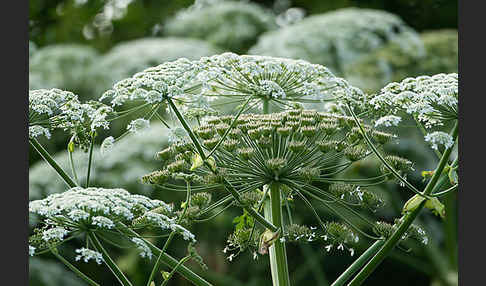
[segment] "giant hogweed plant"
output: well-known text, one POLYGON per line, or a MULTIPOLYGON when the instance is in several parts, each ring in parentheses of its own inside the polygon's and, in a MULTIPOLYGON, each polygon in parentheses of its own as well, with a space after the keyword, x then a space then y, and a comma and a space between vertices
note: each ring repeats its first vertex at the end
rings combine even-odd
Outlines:
MULTIPOLYGON (((170 129, 172 146, 156 154, 162 161, 161 169, 142 177, 143 182, 153 184, 160 190, 187 191, 187 198, 180 211, 161 210, 159 201, 149 201, 141 211, 124 214, 114 208, 106 211, 102 225, 93 219, 99 215, 99 208, 83 210, 89 214, 79 219, 81 225, 70 216, 70 203, 52 213, 43 211, 52 202, 57 206, 56 195, 36 203, 39 207, 32 210, 46 217, 46 228, 37 231, 37 238, 54 229, 64 229, 56 239, 60 241, 69 233, 87 233, 88 248, 78 251, 92 251, 88 247, 93 245, 96 256, 106 263, 124 286, 130 283, 99 243, 96 231, 114 228, 123 236, 127 236, 142 249, 158 250, 158 255, 147 285, 151 285, 161 263, 173 268, 172 273, 164 275, 164 283, 176 271, 196 285, 209 284, 182 265, 186 260, 192 258, 201 261, 191 244, 189 255, 178 262, 164 252, 176 232, 188 239, 194 238, 184 226, 210 219, 232 206, 243 208, 243 215, 234 220, 238 223, 234 233, 230 235, 225 252, 231 252, 227 259, 232 259, 244 250, 249 249, 254 258, 269 253, 273 285, 290 285, 285 246, 291 242, 322 242, 327 253, 332 250, 347 250, 354 256, 353 244, 358 240, 358 234, 377 241, 334 283, 339 285, 345 282, 374 254, 383 258, 387 253, 382 248, 390 244, 392 249, 399 241, 415 237, 426 244, 423 230, 411 224, 413 217, 403 226, 403 218, 394 225, 383 222, 373 222, 360 213, 381 207, 384 202, 366 188, 394 178, 420 195, 407 205, 405 209, 415 211, 425 204, 436 211, 440 203, 429 196, 430 191, 421 193, 408 183, 404 175, 412 169, 412 163, 406 159, 393 156, 383 156, 381 146, 394 138, 391 134, 376 130, 358 118, 354 111, 361 111, 360 116, 371 115, 369 98, 358 89, 348 85, 346 81, 336 77, 325 67, 298 60, 256 56, 239 56, 227 53, 192 61, 182 59, 150 68, 118 83, 101 97, 100 101, 109 101, 113 109, 102 105, 113 116, 110 120, 137 114, 142 117, 133 120, 127 127, 127 132, 137 132, 147 127, 154 117, 170 129), (353 163, 374 154, 383 161, 382 175, 367 179, 334 178, 353 163), (318 227, 293 224, 291 203, 298 200, 307 206, 315 216, 318 227), (144 240, 136 231, 153 226, 165 230, 172 230, 162 250, 144 240), (348 116, 342 114, 322 113, 304 109, 308 103, 323 103, 336 102, 340 113, 349 112, 348 116), (341 219, 342 223, 322 219, 312 205, 317 203, 322 204, 341 219), (236 104, 234 115, 217 115, 223 104, 236 104), (164 107, 179 126, 171 126, 158 112, 164 107), (369 228, 361 230, 354 220, 361 220, 369 228), (136 105, 128 110, 115 111, 126 104, 136 105), (212 204, 211 192, 219 198, 212 204), (222 195, 214 190, 224 190, 228 195, 222 195)), ((63 177, 69 177, 36 142, 31 136, 31 143, 63 177)), ((65 192, 75 197, 82 193, 92 194, 94 189, 75 188, 65 192)), ((119 138, 107 137, 100 148, 107 151, 119 138)), ((436 181, 445 164, 443 158, 430 182, 436 181)), ((108 197, 122 191, 130 202, 130 194, 118 189, 106 190, 108 197)), ((38 127, 37 135, 49 130, 50 125, 38 127)), ((362 271, 372 271, 374 267, 366 265, 362 271)), ((71 188, 77 185, 65 178, 71 188)), ((56 254, 56 250, 48 243, 49 249, 56 254)), ((449 146, 443 156, 450 155, 449 146)), ((82 277, 89 279, 83 274, 75 270, 82 277)), ((376 123, 386 120, 381 117, 376 123)), ((393 115, 386 115, 398 121, 393 115)))

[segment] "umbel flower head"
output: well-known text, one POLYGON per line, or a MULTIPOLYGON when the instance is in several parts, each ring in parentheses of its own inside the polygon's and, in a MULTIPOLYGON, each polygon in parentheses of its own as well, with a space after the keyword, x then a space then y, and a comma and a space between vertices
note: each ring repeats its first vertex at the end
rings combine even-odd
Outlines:
POLYGON ((69 133, 74 136, 74 142, 78 143, 83 149, 89 146, 90 137, 98 128, 109 129, 109 124, 107 117, 112 111, 111 107, 95 101, 90 101, 86 103, 81 103, 78 99, 77 95, 71 92, 58 89, 39 89, 39 90, 29 90, 29 138, 35 138, 42 135, 50 139, 51 131, 57 129, 61 129, 69 133))
MULTIPOLYGON (((159 152, 156 156, 163 161, 160 169, 142 177, 143 182, 153 184, 164 190, 181 190, 175 181, 184 180, 191 182, 198 191, 213 191, 228 184, 235 188, 242 197, 253 192, 257 189, 263 190, 265 185, 276 183, 280 185, 281 194, 285 199, 296 197, 307 203, 309 198, 328 205, 337 204, 345 207, 362 208, 374 210, 384 204, 378 197, 364 187, 358 187, 362 182, 355 180, 348 181, 334 177, 355 162, 363 159, 371 153, 363 143, 362 138, 352 118, 343 116, 312 111, 290 110, 285 112, 261 115, 243 114, 234 121, 234 116, 222 116, 209 118, 193 131, 205 150, 213 152, 207 164, 203 163, 192 143, 181 141, 159 152), (324 183, 331 184, 323 189, 316 186, 324 183), (219 144, 225 133, 227 136, 219 144), (235 126, 230 128, 233 121, 235 126)), ((393 137, 388 133, 370 131, 376 141, 383 145, 393 137)), ((366 182, 382 183, 389 174, 384 174, 370 179, 366 182)), ((258 200, 248 196, 248 200, 253 204, 258 200)), ((234 244, 239 240, 233 237, 230 241, 234 244)), ((249 235, 249 232, 240 231, 241 235, 249 235)), ((222 203, 229 202, 231 198, 225 198, 222 203)))
MULTIPOLYGON (((172 208, 163 201, 150 199, 141 195, 133 195, 123 189, 84 188, 76 187, 62 193, 53 194, 42 200, 37 200, 29 202, 29 212, 42 218, 43 224, 34 230, 34 234, 29 239, 29 244, 35 247, 37 252, 53 247, 74 236, 92 233, 102 236, 104 232, 119 231, 123 233, 125 227, 133 228, 132 224, 133 220, 143 221, 144 225, 160 231, 178 231, 186 240, 194 241, 194 235, 184 228, 176 223, 176 218, 171 216, 172 208)), ((98 260, 95 254, 90 251, 80 250, 81 258, 88 259, 92 258, 98 260)), ((140 240, 134 241, 138 247, 142 247, 140 240)), ((151 255, 145 251, 146 257, 151 255)))
POLYGON ((418 55, 423 53, 423 47, 417 33, 396 15, 380 10, 349 8, 345 8, 334 11, 305 18, 299 22, 282 28, 278 30, 265 33, 259 38, 258 43, 249 50, 249 54, 268 55, 300 59, 328 67, 331 71, 339 76, 345 76, 344 69, 348 66, 353 64, 361 58, 391 42, 397 43, 405 54, 418 55))
POLYGON ((187 9, 180 12, 166 23, 165 30, 167 35, 202 39, 216 46, 232 52, 243 53, 257 41, 258 36, 269 30, 276 29, 275 16, 272 12, 264 9, 260 6, 254 3, 248 3, 236 1, 220 1, 197 1, 187 9))
MULTIPOLYGON (((407 114, 425 126, 426 130, 435 127, 439 127, 449 122, 457 120, 458 116, 458 74, 452 73, 450 74, 438 74, 431 76, 421 76, 414 78, 407 78, 400 82, 391 83, 384 87, 378 94, 374 95, 369 102, 369 108, 375 118, 378 118, 375 124, 387 126, 400 124, 402 114, 407 114)), ((438 144, 448 147, 453 144, 451 136, 441 131, 437 131, 425 135, 425 140, 431 142, 435 150, 438 144)))
POLYGON ((167 98, 173 99, 175 103, 181 105, 183 110, 207 108, 216 99, 224 99, 230 102, 243 104, 246 100, 250 100, 249 106, 257 106, 262 108, 265 101, 283 108, 292 108, 295 104, 306 103, 317 103, 342 99, 354 103, 362 102, 365 95, 358 89, 351 86, 344 80, 335 76, 324 66, 316 65, 300 60, 258 56, 238 55, 230 53, 206 57, 193 61, 184 58, 173 62, 168 62, 145 70, 115 84, 113 88, 104 93, 100 100, 109 100, 114 107, 135 101, 146 105, 147 109, 156 107, 167 98))

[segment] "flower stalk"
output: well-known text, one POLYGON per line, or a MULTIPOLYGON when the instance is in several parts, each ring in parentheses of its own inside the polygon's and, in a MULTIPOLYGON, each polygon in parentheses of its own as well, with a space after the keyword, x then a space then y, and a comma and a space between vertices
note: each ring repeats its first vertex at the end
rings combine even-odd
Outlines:
MULTIPOLYGON (((361 285, 364 281, 374 270, 388 255, 398 243, 402 236, 408 229, 426 203, 424 199, 416 208, 404 215, 401 219, 401 223, 393 234, 386 240, 384 244, 374 256, 348 285, 352 286, 361 285)), ((435 187, 448 161, 454 146, 451 146, 445 150, 437 167, 434 174, 422 193, 425 196, 429 195, 435 187)), ((458 123, 457 120, 451 132, 451 135, 455 141, 458 135, 458 123)))
MULTIPOLYGON (((290 285, 289 273, 288 268, 285 244, 285 242, 277 238, 269 248, 269 254, 273 285, 274 286, 286 286, 290 285)), ((282 233, 283 221, 281 202, 281 196, 279 188, 279 183, 273 182, 268 186, 270 189, 270 198, 266 201, 264 209, 265 217, 273 223, 282 233)))
POLYGON ((76 182, 64 171, 52 157, 37 140, 33 138, 29 138, 29 141, 31 145, 41 156, 59 175, 70 188, 78 186, 76 182))

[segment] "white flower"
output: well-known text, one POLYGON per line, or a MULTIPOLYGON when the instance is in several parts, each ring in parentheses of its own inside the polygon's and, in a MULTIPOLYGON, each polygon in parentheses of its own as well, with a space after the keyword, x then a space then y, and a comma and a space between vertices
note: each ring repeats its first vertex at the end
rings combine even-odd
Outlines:
POLYGON ((102 143, 100 147, 100 152, 102 156, 103 156, 109 153, 113 148, 115 141, 113 137, 114 136, 110 136, 106 138, 105 138, 102 143))
POLYGON ((29 256, 34 256, 35 252, 35 250, 36 248, 30 245, 29 246, 29 256))
POLYGON ((151 259, 153 255, 151 250, 147 244, 142 239, 135 237, 130 240, 137 245, 139 250, 140 250, 140 256, 143 258, 148 257, 146 258, 151 259))
POLYGON ((62 227, 55 227, 50 229, 49 229, 42 232, 42 239, 47 242, 51 241, 52 240, 62 240, 68 232, 69 231, 62 227))
POLYGON ((353 256, 354 256, 354 252, 355 252, 353 248, 350 248, 349 251, 350 251, 350 255, 353 256))
POLYGON ((96 216, 92 218, 92 224, 97 226, 101 228, 111 229, 115 227, 115 225, 112 220, 106 217, 102 216, 96 216))
POLYGON ((87 263, 90 260, 96 260, 94 261, 98 264, 101 264, 104 260, 101 253, 98 252, 90 249, 84 248, 79 248, 81 249, 76 249, 75 252, 79 254, 75 258, 76 261, 82 260, 87 263))
POLYGON ((149 128, 150 124, 149 120, 143 119, 144 118, 139 118, 130 122, 128 126, 127 125, 127 130, 132 133, 138 133, 149 128))
POLYGON ((325 249, 328 251, 326 252, 330 252, 330 251, 332 247, 331 243, 330 245, 325 246, 325 249))
POLYGON ((425 137, 425 141, 430 142, 432 148, 436 150, 438 150, 438 145, 442 145, 446 148, 450 148, 454 145, 454 141, 451 135, 441 131, 435 131, 435 132, 427 134, 425 137))
POLYGON ((382 126, 389 127, 394 126, 396 126, 400 123, 401 119, 402 118, 394 115, 389 115, 380 118, 375 121, 375 127, 382 126))
POLYGON ((234 256, 234 254, 231 254, 227 259, 231 262, 233 260, 234 256))

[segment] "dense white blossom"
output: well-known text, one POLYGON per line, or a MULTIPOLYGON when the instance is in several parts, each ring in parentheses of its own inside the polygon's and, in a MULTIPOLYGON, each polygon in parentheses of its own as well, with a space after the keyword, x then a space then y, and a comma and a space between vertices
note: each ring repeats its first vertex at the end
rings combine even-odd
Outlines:
POLYGON ((139 238, 135 237, 131 239, 132 242, 137 245, 137 247, 140 252, 140 256, 143 258, 148 257, 146 258, 151 259, 153 255, 151 250, 144 240, 143 240, 139 238))
POLYGON ((28 247, 29 252, 29 256, 34 256, 36 248, 30 245, 28 247))
POLYGON ((438 74, 431 76, 421 76, 414 78, 407 78, 400 82, 394 82, 387 85, 369 101, 370 108, 377 116, 390 115, 395 115, 400 112, 405 112, 418 120, 424 124, 426 128, 442 125, 447 121, 457 119, 458 105, 458 75, 454 73, 449 74, 438 74))
POLYGON ((139 118, 132 121, 128 124, 127 129, 128 131, 134 133, 138 133, 145 130, 149 128, 150 124, 149 120, 143 119, 144 118, 139 118))
POLYGON ((432 133, 430 133, 425 135, 425 141, 426 141, 430 143, 432 148, 436 150, 438 150, 438 146, 441 145, 445 147, 445 148, 449 148, 453 146, 454 145, 454 141, 451 135, 441 131, 436 131, 432 133))
POLYGON ((382 126, 389 127, 393 126, 397 126, 400 122, 401 121, 401 117, 393 115, 387 115, 389 116, 384 116, 380 118, 375 121, 375 127, 382 126))
POLYGON ((79 248, 81 249, 76 249, 75 252, 79 254, 75 258, 76 261, 78 261, 82 260, 87 263, 90 260, 94 260, 97 264, 101 264, 104 260, 101 253, 98 252, 90 249, 84 248, 79 248))
POLYGON ((84 147, 89 144, 90 133, 100 129, 108 129, 109 127, 107 116, 113 112, 111 108, 99 102, 92 101, 82 104, 74 93, 53 88, 55 89, 41 89, 29 91, 29 134, 30 138, 35 138, 43 135, 50 139, 50 131, 57 129, 61 129, 75 136, 75 141, 84 147))

